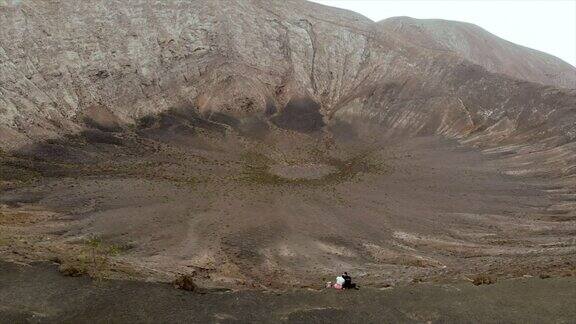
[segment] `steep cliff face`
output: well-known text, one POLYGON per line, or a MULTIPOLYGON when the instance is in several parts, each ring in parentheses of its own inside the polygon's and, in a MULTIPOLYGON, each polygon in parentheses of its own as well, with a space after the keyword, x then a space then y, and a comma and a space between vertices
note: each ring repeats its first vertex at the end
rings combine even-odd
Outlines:
POLYGON ((571 85, 573 69, 552 58, 504 42, 475 27, 455 23, 419 22, 403 18, 376 23, 354 13, 297 0, 83 1, 0 1, 0 191, 1 215, 14 215, 0 220, 0 233, 10 233, 10 245, 0 246, 0 257, 38 259, 56 253, 72 264, 83 252, 82 242, 95 235, 106 242, 127 248, 109 264, 129 273, 162 280, 192 271, 223 285, 300 285, 302 279, 317 282, 339 268, 373 275, 364 282, 380 283, 386 278, 408 281, 419 277, 454 276, 480 271, 514 274, 569 268, 575 261, 576 90, 554 84, 571 85))
MULTIPOLYGON (((123 124, 133 123, 135 119, 177 107, 190 107, 202 113, 216 112, 240 118, 239 123, 266 118, 281 111, 291 99, 306 98, 318 103, 320 113, 327 118, 344 113, 341 107, 368 94, 382 121, 390 122, 383 107, 401 90, 402 102, 394 105, 426 106, 420 112, 428 117, 435 105, 426 99, 449 101, 460 110, 460 100, 453 93, 465 91, 492 100, 500 94, 502 102, 508 101, 508 90, 519 87, 516 81, 494 76, 470 64, 476 63, 491 71, 526 80, 559 85, 574 86, 574 68, 550 56, 513 45, 470 25, 456 23, 394 19, 375 24, 360 15, 301 1, 216 1, 148 2, 95 1, 78 3, 33 1, 6 1, 0 8, 0 13, 4 28, 0 31, 1 97, 0 129, 3 147, 16 147, 24 143, 80 130, 89 119, 123 124), (466 90, 466 75, 460 75, 457 83, 446 83, 444 79, 468 69, 473 69, 476 79, 495 80, 503 86, 495 89, 496 95, 477 88, 466 90)), ((484 119, 484 115, 499 116, 510 110, 503 106, 498 113, 470 111, 469 119, 484 119)), ((444 129, 454 134, 462 131, 444 129)))
POLYGON ((131 3, 103 1, 75 3, 64 2, 24 1, 5 4, 0 10, 4 27, 1 32, 2 92, 2 109, 1 120, 4 133, 36 139, 76 129, 86 114, 93 110, 127 123, 145 115, 181 106, 191 106, 201 111, 216 110, 242 116, 264 113, 267 100, 270 108, 287 103, 293 95, 306 96, 313 95, 326 104, 336 103, 343 94, 357 86, 370 70, 368 62, 368 39, 370 22, 359 16, 334 10, 327 11, 316 5, 298 1, 205 1, 161 2, 138 1, 131 3))

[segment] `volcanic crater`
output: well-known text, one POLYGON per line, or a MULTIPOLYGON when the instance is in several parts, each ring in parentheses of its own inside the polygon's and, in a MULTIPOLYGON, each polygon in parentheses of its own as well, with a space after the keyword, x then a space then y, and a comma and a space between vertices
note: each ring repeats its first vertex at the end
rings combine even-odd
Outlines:
POLYGON ((21 262, 52 260, 96 277, 167 281, 188 273, 203 287, 285 288, 314 286, 344 269, 364 284, 377 286, 402 282, 467 279, 482 273, 501 277, 575 273, 576 257, 576 68, 554 57, 501 40, 478 27, 463 23, 400 17, 377 23, 354 13, 299 0, 169 1, 103 1, 61 2, 33 0, 0 3, 0 109, 0 259, 21 262), (448 43, 442 35, 458 38, 448 43))

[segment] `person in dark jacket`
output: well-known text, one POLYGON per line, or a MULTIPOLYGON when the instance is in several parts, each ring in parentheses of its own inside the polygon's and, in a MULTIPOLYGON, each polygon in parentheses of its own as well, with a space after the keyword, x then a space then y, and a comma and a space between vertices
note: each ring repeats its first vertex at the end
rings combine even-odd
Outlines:
POLYGON ((344 272, 342 276, 344 280, 344 284, 343 284, 342 288, 347 289, 356 289, 356 284, 352 283, 352 279, 351 276, 348 275, 347 272, 344 272))

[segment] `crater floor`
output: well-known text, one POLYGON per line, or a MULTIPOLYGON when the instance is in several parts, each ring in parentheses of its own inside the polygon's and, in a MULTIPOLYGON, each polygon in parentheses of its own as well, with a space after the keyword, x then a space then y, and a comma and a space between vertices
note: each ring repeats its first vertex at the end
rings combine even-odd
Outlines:
POLYGON ((209 287, 281 288, 314 285, 328 280, 341 271, 352 272, 366 287, 406 282, 465 280, 484 273, 500 277, 516 277, 526 275, 561 275, 573 273, 576 260, 575 223, 573 219, 575 192, 554 178, 508 172, 518 167, 501 153, 481 150, 454 141, 432 137, 420 137, 387 143, 338 142, 326 145, 322 137, 295 133, 276 133, 265 140, 251 140, 241 136, 208 134, 182 138, 128 131, 112 135, 118 143, 97 142, 91 134, 41 144, 20 153, 3 157, 3 163, 14 170, 12 182, 5 181, 2 195, 0 258, 22 262, 52 259, 97 277, 169 281, 179 274, 192 273, 200 284, 209 287))

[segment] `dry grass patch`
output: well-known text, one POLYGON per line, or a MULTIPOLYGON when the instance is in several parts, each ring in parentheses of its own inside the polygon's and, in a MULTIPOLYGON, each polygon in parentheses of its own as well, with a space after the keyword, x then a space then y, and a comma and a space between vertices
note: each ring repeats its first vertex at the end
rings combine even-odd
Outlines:
POLYGON ((196 291, 199 289, 198 288, 194 282, 193 277, 190 275, 180 275, 172 282, 173 286, 178 289, 189 291, 196 291))
POLYGON ((104 242, 102 238, 98 236, 90 236, 80 245, 76 245, 65 253, 52 258, 51 260, 60 264, 59 270, 63 275, 70 276, 78 276, 86 274, 93 278, 102 279, 112 277, 119 272, 124 273, 130 276, 134 275, 132 270, 114 261, 114 257, 131 248, 129 245, 121 246, 104 242))
POLYGON ((59 266, 59 271, 62 275, 66 276, 75 277, 81 276, 87 273, 87 269, 82 265, 76 264, 64 263, 59 266))
POLYGON ((383 166, 372 159, 369 152, 358 154, 346 159, 338 159, 327 156, 313 156, 311 160, 301 161, 299 165, 316 164, 331 168, 330 172, 318 178, 282 177, 272 172, 271 167, 277 163, 262 153, 251 151, 241 154, 241 159, 244 165, 244 169, 240 180, 248 183, 257 184, 274 185, 278 186, 283 185, 296 185, 321 186, 334 184, 352 180, 361 173, 374 173, 383 170, 383 166))
POLYGON ((496 278, 488 275, 486 274, 481 274, 476 276, 472 279, 472 283, 477 286, 482 285, 488 285, 496 283, 496 278))

